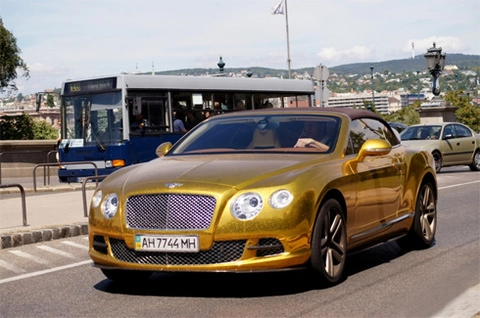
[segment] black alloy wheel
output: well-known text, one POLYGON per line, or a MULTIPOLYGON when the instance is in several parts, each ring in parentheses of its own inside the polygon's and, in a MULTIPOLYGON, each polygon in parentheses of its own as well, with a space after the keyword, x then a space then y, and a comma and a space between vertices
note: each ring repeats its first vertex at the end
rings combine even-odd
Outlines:
POLYGON ((436 230, 437 220, 436 198, 434 193, 434 189, 431 183, 427 182, 422 185, 417 199, 413 225, 408 235, 398 240, 397 242, 400 247, 405 248, 424 249, 430 247, 434 243, 436 230))
POLYGON ((312 236, 311 251, 311 266, 313 271, 322 283, 335 284, 341 280, 345 266, 346 260, 346 224, 342 209, 339 203, 333 199, 329 199, 322 206, 316 220, 312 236))

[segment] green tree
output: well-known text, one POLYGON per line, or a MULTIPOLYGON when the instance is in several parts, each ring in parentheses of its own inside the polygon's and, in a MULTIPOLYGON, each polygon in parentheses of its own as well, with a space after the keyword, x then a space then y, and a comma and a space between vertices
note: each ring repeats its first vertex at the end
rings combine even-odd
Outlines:
POLYGON ((34 135, 33 131, 34 121, 28 114, 23 114, 18 116, 0 116, 0 140, 30 140, 34 139, 34 135))
POLYGON ((459 122, 469 126, 469 127, 478 132, 480 131, 480 108, 472 104, 470 97, 464 94, 463 90, 457 90, 453 91, 450 91, 445 94, 445 98, 446 102, 453 106, 457 106, 457 110, 455 112, 456 120, 459 122))
POLYGON ((16 39, 13 34, 4 27, 2 19, 0 17, 0 92, 5 88, 10 88, 14 90, 17 90, 14 80, 17 78, 17 69, 23 70, 23 76, 29 79, 29 70, 25 62, 20 57, 21 50, 18 48, 16 39))
POLYGON ((54 127, 43 120, 34 120, 33 132, 35 141, 36 140, 53 140, 58 138, 58 130, 54 128, 54 127))
POLYGON ((47 107, 51 108, 55 106, 53 96, 51 94, 47 94, 46 105, 47 107))
POLYGON ((410 125, 419 124, 420 122, 420 116, 418 111, 416 110, 420 107, 420 103, 421 102, 417 101, 407 107, 403 107, 398 111, 391 114, 385 115, 383 116, 386 121, 393 122, 398 122, 403 123, 410 126, 410 125))
POLYGON ((377 113, 377 111, 374 103, 370 100, 363 100, 363 105, 364 109, 371 111, 375 113, 377 113))
POLYGON ((54 140, 58 138, 58 130, 43 120, 33 120, 33 118, 27 114, 23 114, 18 116, 0 116, 0 140, 54 140))

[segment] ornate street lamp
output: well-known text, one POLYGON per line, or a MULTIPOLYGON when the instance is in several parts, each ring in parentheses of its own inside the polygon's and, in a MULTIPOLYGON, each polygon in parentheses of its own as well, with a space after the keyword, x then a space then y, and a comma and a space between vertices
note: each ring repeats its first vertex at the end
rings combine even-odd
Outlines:
POLYGON ((439 76, 442 72, 445 65, 445 61, 446 55, 444 52, 442 55, 442 48, 436 48, 436 44, 434 41, 433 47, 428 49, 426 54, 424 55, 426 62, 428 71, 429 71, 433 78, 432 93, 436 96, 440 95, 440 90, 437 85, 437 81, 439 76))

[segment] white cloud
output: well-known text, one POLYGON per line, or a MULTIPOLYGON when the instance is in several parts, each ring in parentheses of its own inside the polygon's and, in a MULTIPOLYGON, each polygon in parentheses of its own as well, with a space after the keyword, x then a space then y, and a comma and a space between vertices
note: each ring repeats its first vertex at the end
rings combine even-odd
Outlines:
POLYGON ((348 63, 356 61, 359 62, 366 61, 372 58, 372 48, 358 45, 357 45, 347 49, 338 50, 332 47, 323 49, 317 54, 320 59, 326 61, 324 62, 337 63, 341 62, 348 63))

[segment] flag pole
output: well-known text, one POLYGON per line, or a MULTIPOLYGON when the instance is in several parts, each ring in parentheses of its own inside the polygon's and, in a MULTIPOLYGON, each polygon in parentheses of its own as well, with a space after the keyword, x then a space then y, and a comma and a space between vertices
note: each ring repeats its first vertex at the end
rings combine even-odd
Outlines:
POLYGON ((289 34, 288 19, 287 0, 285 0, 285 8, 286 26, 287 44, 287 56, 288 72, 289 80, 291 77, 291 64, 290 53, 289 34))

